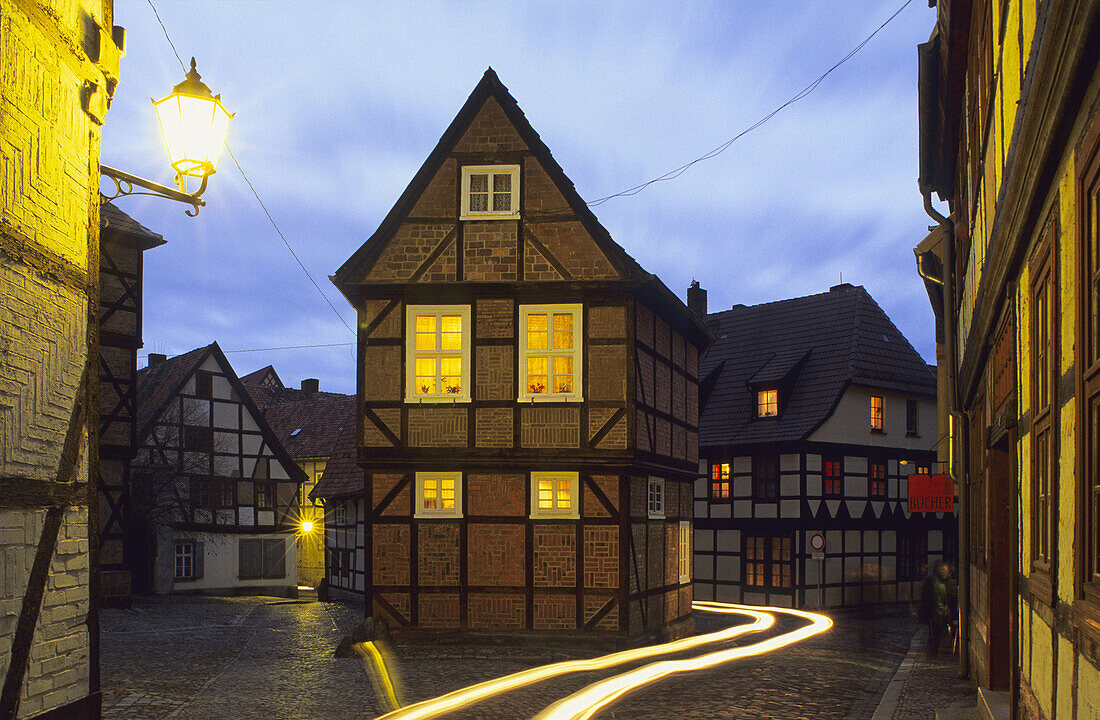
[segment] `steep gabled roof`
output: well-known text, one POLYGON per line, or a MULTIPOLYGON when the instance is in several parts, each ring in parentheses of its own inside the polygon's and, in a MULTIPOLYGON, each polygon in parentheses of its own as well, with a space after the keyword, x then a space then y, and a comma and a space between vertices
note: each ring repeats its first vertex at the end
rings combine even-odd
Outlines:
POLYGON ((148 229, 111 203, 103 203, 100 209, 100 225, 102 232, 101 236, 104 241, 113 239, 133 244, 142 250, 146 250, 166 243, 163 236, 148 229))
POLYGON ((271 376, 277 384, 279 388, 285 387, 281 379, 271 364, 239 378, 244 385, 258 385, 262 384, 266 377, 271 376))
POLYGON ((307 393, 298 389, 245 385, 246 389, 291 456, 297 459, 330 457, 336 444, 340 430, 347 425, 355 427, 355 396, 324 392, 307 393))
MULTIPOLYGON (((428 185, 469 128, 480 110, 490 98, 495 99, 515 129, 566 201, 568 208, 561 208, 563 215, 574 215, 606 256, 622 280, 635 282, 642 286, 651 300, 666 313, 677 319, 687 328, 690 339, 699 346, 705 346, 709 339, 709 335, 697 316, 654 275, 646 271, 613 239, 578 193, 537 132, 533 128, 515 99, 490 67, 420 168, 375 232, 329 279, 350 299, 358 277, 374 264, 404 219, 408 216, 428 185)), ((542 212, 543 216, 550 220, 555 215, 550 212, 542 212)))
POLYGON ((302 483, 307 477, 290 455, 251 398, 217 343, 217 341, 175 357, 167 359, 138 371, 135 377, 137 410, 137 442, 142 443, 148 435, 154 422, 163 412, 169 400, 179 394, 187 381, 210 357, 214 358, 224 373, 233 391, 257 423, 267 443, 292 480, 302 483))
POLYGON ((364 490, 363 469, 357 464, 356 435, 356 425, 353 420, 340 430, 337 441, 320 480, 310 494, 310 499, 323 498, 338 498, 356 495, 364 490))
POLYGON ((707 323, 718 337, 700 360, 700 375, 706 394, 700 420, 700 446, 800 440, 808 436, 830 416, 848 385, 863 385, 920 397, 936 397, 936 375, 863 288, 842 284, 825 293, 708 314, 707 323), (782 412, 778 418, 755 418, 752 389, 762 384, 781 382, 785 377, 794 377, 787 397, 781 400, 782 412))

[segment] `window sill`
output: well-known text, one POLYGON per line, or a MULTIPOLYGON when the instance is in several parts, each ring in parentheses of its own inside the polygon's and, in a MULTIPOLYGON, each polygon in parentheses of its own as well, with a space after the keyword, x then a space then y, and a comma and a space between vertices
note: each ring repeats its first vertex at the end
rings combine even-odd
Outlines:
POLYGON ((1045 572, 1033 567, 1031 573, 1028 577, 1028 587, 1032 596, 1040 601, 1048 607, 1052 606, 1053 600, 1053 589, 1049 575, 1045 572))
POLYGON ((884 429, 876 428, 870 428, 870 433, 874 434, 878 434, 885 435, 886 433, 884 429))
POLYGON ((530 520, 545 521, 566 521, 579 520, 580 518, 579 513, 573 512, 575 513, 546 515, 532 513, 529 517, 530 520))
POLYGON ((468 212, 460 214, 459 219, 465 221, 504 220, 515 220, 521 217, 519 212, 498 212, 475 213, 468 212))
POLYGON ((582 396, 556 396, 534 395, 532 396, 519 396, 516 401, 519 403, 579 403, 585 402, 582 396))
POLYGON ((661 520, 666 519, 664 512, 658 513, 654 512, 647 513, 647 518, 651 520, 661 520))
POLYGON ((420 520, 459 520, 463 518, 463 514, 434 514, 414 513, 413 518, 420 520))
POLYGON ((448 404, 452 405, 461 404, 470 404, 471 398, 467 395, 462 396, 446 397, 405 397, 405 404, 448 404))
POLYGON ((913 432, 906 432, 906 437, 909 438, 919 438, 921 437, 919 433, 913 432))

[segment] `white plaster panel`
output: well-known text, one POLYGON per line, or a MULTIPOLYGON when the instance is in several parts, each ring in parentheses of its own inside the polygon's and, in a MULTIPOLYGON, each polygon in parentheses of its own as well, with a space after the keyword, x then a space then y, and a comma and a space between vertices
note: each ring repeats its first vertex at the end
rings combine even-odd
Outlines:
POLYGON ((289 475, 285 467, 279 462, 273 458, 269 466, 270 478, 277 480, 285 480, 289 479, 289 475))
POLYGON ((893 582, 896 578, 896 556, 892 555, 885 555, 881 558, 882 576, 882 580, 889 582, 893 582))
POLYGON ((257 460, 255 457, 247 457, 243 457, 243 477, 248 478, 253 477, 257 460))
POLYGON ((720 552, 740 552, 740 530, 734 529, 725 529, 717 531, 717 550, 720 552))
POLYGON ((822 489, 822 481, 819 475, 808 475, 806 480, 807 496, 810 497, 820 497, 822 489))
POLYGON ((242 419, 242 429, 246 430, 257 431, 260 429, 256 421, 249 412, 244 412, 242 419))
POLYGON ((238 511, 239 521, 242 526, 251 526, 255 524, 254 508, 249 506, 239 506, 238 511))
POLYGON ((705 477, 708 475, 709 468, 707 459, 700 456, 698 464, 698 470, 699 474, 705 477))
POLYGON ((868 470, 867 458, 862 456, 844 456, 844 470, 846 474, 853 475, 866 474, 868 470))
POLYGON ((221 477, 234 477, 239 473, 238 455, 215 455, 214 460, 214 475, 221 477))
POLYGON ((274 525, 275 521, 275 514, 273 510, 259 510, 257 513, 257 525, 263 526, 274 525))
POLYGON ((205 426, 209 424, 210 419, 211 405, 210 401, 187 398, 183 398, 183 421, 185 425, 198 426, 205 426))
POLYGON ((826 561, 822 560, 816 560, 811 558, 806 560, 805 567, 805 581, 807 585, 812 585, 820 583, 821 571, 821 565, 826 561))
POLYGON ((861 518, 867 505, 867 500, 846 500, 845 502, 848 509, 849 516, 854 519, 861 518))
POLYGON ((714 550, 714 535, 715 531, 710 529, 694 529, 694 547, 696 551, 710 552, 714 550))
POLYGON ((735 473, 751 473, 752 466, 751 465, 751 456, 744 456, 742 457, 734 457, 732 464, 732 471, 735 473))
POLYGON ((939 552, 943 550, 942 539, 942 531, 938 530, 929 530, 928 535, 928 543, 927 545, 929 552, 939 552))
POLYGON ((765 594, 757 592, 744 592, 742 603, 749 605, 767 605, 767 598, 765 594))
POLYGON ((839 510, 841 500, 827 500, 825 501, 830 517, 836 517, 839 510))
POLYGON ((261 435, 242 435, 242 449, 244 454, 249 455, 258 455, 262 441, 261 435))
POLYGON ((232 509, 219 509, 216 514, 216 524, 223 525, 232 525, 236 523, 236 512, 232 509))
POLYGON ((731 510, 729 503, 715 503, 710 506, 710 518, 729 518, 731 510))
POLYGON ((742 602, 740 586, 717 585, 715 589, 715 600, 718 602, 737 603, 742 602))
POLYGON ((216 359, 211 355, 206 358, 200 366, 200 369, 214 373, 221 373, 221 368, 216 359))
POLYGON ((708 507, 709 503, 704 500, 701 501, 697 500, 694 503, 694 518, 707 518, 708 507))
POLYGON ((214 432, 214 448, 216 452, 238 455, 240 452, 239 434, 226 432, 214 432))
POLYGON ((887 530, 882 532, 881 542, 882 552, 887 553, 891 553, 896 552, 896 531, 892 530, 887 530))
POLYGON ((888 481, 887 490, 889 498, 894 499, 899 497, 898 490, 899 492, 899 481, 891 477, 888 481))
POLYGON ((808 501, 808 503, 810 512, 816 517, 819 514, 822 500, 818 499, 808 501))
POLYGON ((857 556, 844 556, 844 571, 845 577, 851 581, 858 581, 862 573, 862 565, 861 558, 857 556))
POLYGON ((821 608, 820 597, 821 593, 816 589, 804 591, 804 607, 809 608, 821 608))
POLYGON ((846 530, 844 533, 844 548, 843 552, 846 554, 860 553, 861 549, 861 532, 858 530, 846 530))
POLYGON ((817 454, 806 454, 807 472, 819 472, 821 468, 821 456, 817 454))
POLYGON ((800 500, 781 500, 781 516, 785 518, 794 518, 800 515, 800 500))
POLYGON ((771 603, 773 606, 791 608, 793 601, 791 595, 771 595, 771 603))
POLYGON ((837 607, 842 605, 842 592, 841 588, 826 588, 825 594, 826 596, 826 605, 829 607, 837 607))
POLYGON ((715 570, 717 579, 729 581, 740 581, 740 560, 739 556, 726 556, 720 555, 716 557, 716 568, 715 570))
POLYGON ((881 501, 873 501, 870 503, 872 508, 872 512, 875 518, 879 518, 882 517, 884 507, 885 503, 881 501))
POLYGON ((783 475, 780 479, 780 491, 782 496, 789 497, 795 497, 800 495, 800 477, 797 475, 783 475))
POLYGON ((841 582, 842 578, 842 558, 826 558, 826 583, 833 584, 841 582))
POLYGON ((693 585, 693 595, 696 600, 711 601, 713 600, 714 592, 714 588, 713 584, 707 583, 698 583, 698 582, 693 585))
POLYGON ((752 516, 752 501, 746 500, 738 500, 734 502, 734 517, 741 518, 747 518, 752 516))
POLYGON ((221 375, 217 375, 212 378, 211 387, 213 397, 219 399, 230 399, 232 396, 232 386, 226 377, 221 375))
POLYGON ((694 557, 694 565, 693 578, 697 580, 713 580, 713 560, 714 556, 710 554, 696 554, 694 557))
POLYGON ((755 517, 768 519, 777 517, 777 503, 773 502, 768 503, 755 503, 755 517))
POLYGON ((213 405, 213 423, 215 428, 238 429, 239 425, 239 419, 238 406, 233 403, 214 402, 213 405))
POLYGON ((751 478, 735 478, 733 482, 734 497, 746 497, 750 496, 752 491, 751 482, 751 478))
POLYGON ((843 536, 842 531, 836 530, 830 530, 826 532, 826 553, 831 554, 838 554, 843 552, 843 536))
POLYGON ((868 479, 865 477, 846 475, 844 479, 844 495, 849 498, 858 497, 868 497, 868 479))
POLYGON ((696 478, 694 485, 694 497, 697 499, 706 499, 708 496, 708 480, 705 478, 696 478))
POLYGON ((782 454, 780 457, 780 468, 781 472, 796 472, 801 469, 800 454, 782 454))

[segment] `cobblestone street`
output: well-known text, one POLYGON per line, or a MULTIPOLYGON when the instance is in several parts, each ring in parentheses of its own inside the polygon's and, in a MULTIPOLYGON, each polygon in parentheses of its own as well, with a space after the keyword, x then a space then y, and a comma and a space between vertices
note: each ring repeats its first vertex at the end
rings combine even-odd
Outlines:
MULTIPOLYGON (((104 717, 110 720, 161 718, 253 718, 261 720, 288 718, 372 718, 383 712, 361 661, 334 657, 335 646, 361 621, 359 608, 335 603, 301 603, 269 598, 170 598, 139 599, 131 610, 106 610, 102 612, 104 717)), ((711 670, 669 678, 623 699, 598 716, 604 718, 713 718, 871 718, 903 659, 912 647, 917 627, 902 607, 890 607, 863 616, 855 611, 834 612, 834 630, 766 656, 737 661, 711 670)), ((399 645, 392 652, 405 703, 426 699, 470 684, 550 662, 594 655, 598 652, 527 646, 399 645)), ((635 666, 571 675, 476 705, 454 718, 525 718, 591 682, 635 666)), ((918 663, 904 678, 899 706, 885 717, 934 718, 934 703, 950 690, 961 704, 969 691, 964 682, 944 691, 940 680, 922 685, 920 670, 930 663, 918 663)), ((729 623, 714 616, 697 614, 698 632, 714 631, 729 623)), ((950 673, 950 662, 931 663, 946 678, 950 673)), ((792 628, 799 623, 782 619, 772 633, 792 628)), ((762 639, 760 634, 742 638, 742 645, 762 639)))

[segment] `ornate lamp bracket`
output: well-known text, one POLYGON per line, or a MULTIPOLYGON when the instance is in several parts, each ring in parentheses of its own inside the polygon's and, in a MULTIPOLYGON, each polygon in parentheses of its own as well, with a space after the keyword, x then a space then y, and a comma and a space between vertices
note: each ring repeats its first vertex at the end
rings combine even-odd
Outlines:
MULTIPOLYGON (((147 195, 160 197, 191 205, 193 209, 184 212, 193 218, 206 203, 200 197, 206 190, 209 174, 203 175, 200 187, 195 192, 188 194, 153 182, 132 174, 104 165, 100 165, 101 176, 109 178, 115 184, 115 191, 111 196, 101 192, 103 203, 126 195, 147 195), (142 191, 134 190, 135 186, 146 190, 142 191)), ((177 173, 177 181, 182 185, 182 179, 177 173)))

